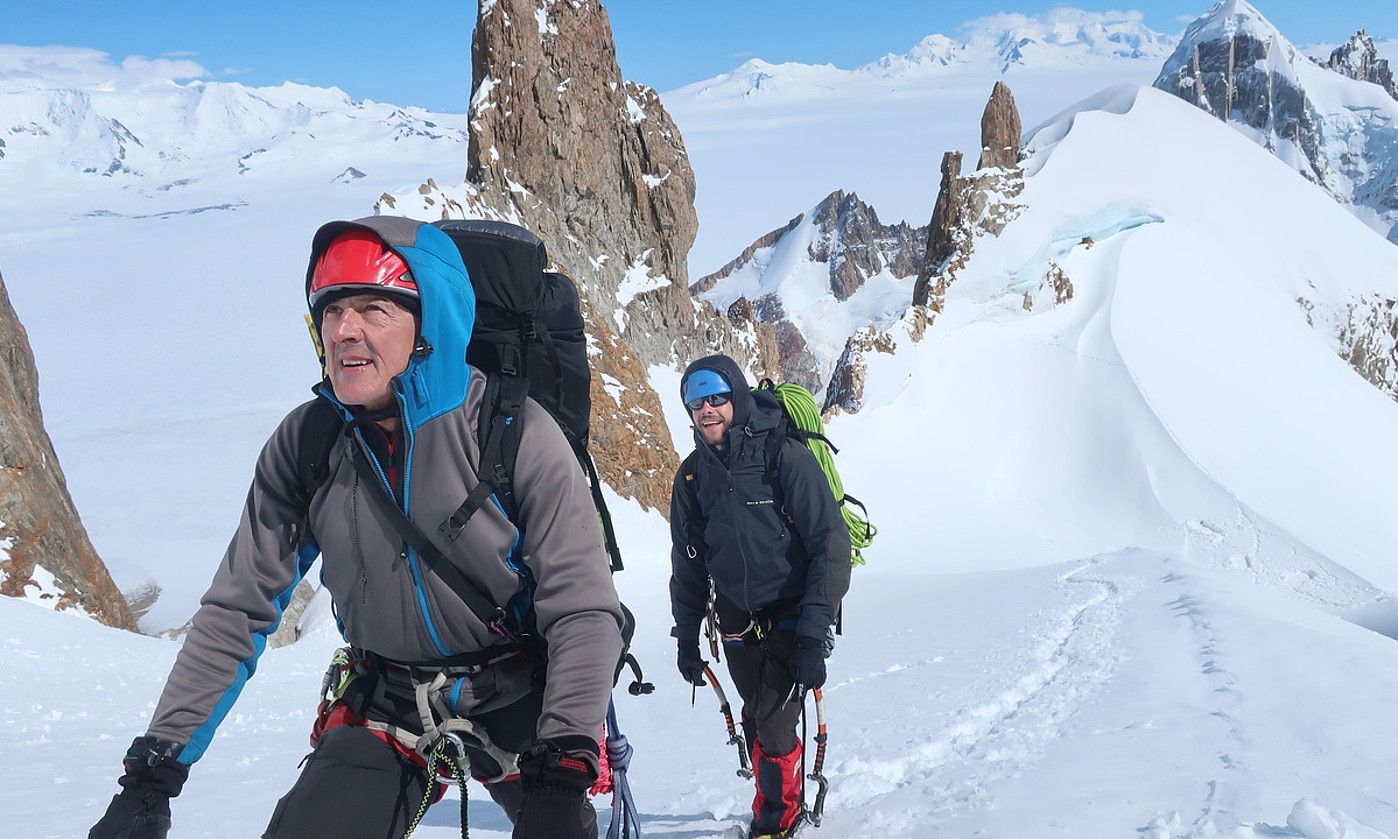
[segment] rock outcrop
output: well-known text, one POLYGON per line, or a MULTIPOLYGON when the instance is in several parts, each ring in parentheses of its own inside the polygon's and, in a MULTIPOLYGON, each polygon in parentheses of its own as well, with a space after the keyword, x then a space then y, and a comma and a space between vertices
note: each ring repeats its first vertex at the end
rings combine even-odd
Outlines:
POLYGON ((1011 89, 1003 82, 997 81, 982 116, 981 125, 982 145, 977 169, 987 169, 992 168, 1009 169, 1018 165, 1020 158, 1020 138, 1022 131, 1021 119, 1011 89))
POLYGON ((1349 306, 1349 319, 1338 335, 1343 348, 1342 355, 1358 373, 1391 398, 1398 402, 1398 300, 1372 295, 1349 306))
POLYGON ((56 609, 77 609, 112 627, 136 630, 136 619, 89 540, 70 495, 60 464, 43 424, 38 395, 38 376, 25 330, 20 323, 0 277, 0 393, 0 594, 41 599, 56 609))
POLYGON ((962 207, 959 187, 962 162, 962 153, 958 151, 949 151, 944 154, 941 166, 941 180, 930 223, 925 254, 917 281, 914 287, 913 301, 915 305, 927 305, 930 279, 944 269, 955 249, 955 232, 960 228, 962 207))
POLYGON ((948 151, 942 162, 942 180, 929 229, 922 271, 914 288, 914 304, 928 307, 932 316, 942 311, 947 293, 957 274, 969 262, 977 237, 997 235, 1023 211, 1023 206, 1015 200, 1024 188, 1023 171, 1018 164, 1020 153, 1017 134, 1012 148, 1004 147, 1008 126, 1017 129, 1021 122, 1010 89, 1002 82, 996 82, 983 118, 981 167, 967 176, 960 176, 961 154, 948 151))
POLYGON ((1266 137, 1270 150, 1282 142, 1291 142, 1306 158, 1301 174, 1320 184, 1327 182, 1317 115, 1295 74, 1288 70, 1299 54, 1247 4, 1237 0, 1217 5, 1210 13, 1192 23, 1172 57, 1168 59, 1154 85, 1224 120, 1239 123, 1266 137))
POLYGON ((832 375, 822 409, 823 414, 836 414, 840 412, 857 413, 863 406, 865 383, 868 370, 867 357, 872 351, 892 355, 896 350, 896 343, 890 334, 865 328, 849 339, 832 375))
POLYGON ((686 259, 698 226, 693 204, 695 182, 680 133, 652 89, 621 78, 608 17, 598 0, 485 0, 480 6, 472 44, 473 75, 466 184, 443 188, 434 183, 380 199, 381 209, 427 218, 484 217, 526 225, 546 243, 553 266, 577 280, 582 294, 594 362, 592 450, 604 480, 623 495, 667 511, 670 482, 678 465, 656 393, 647 382, 650 366, 676 366, 698 355, 724 351, 757 370, 774 369, 777 353, 770 331, 734 329, 718 310, 689 295, 686 259))
POLYGON ((1398 99, 1398 86, 1395 82, 1388 60, 1379 57, 1375 43, 1364 29, 1360 29, 1349 41, 1332 51, 1324 66, 1351 78, 1372 83, 1380 86, 1393 98, 1398 99))
POLYGON ((1338 345, 1338 354, 1359 374, 1391 399, 1398 401, 1398 300, 1377 295, 1369 295, 1335 309, 1328 307, 1319 309, 1313 301, 1303 298, 1297 299, 1311 325, 1333 336, 1338 345))

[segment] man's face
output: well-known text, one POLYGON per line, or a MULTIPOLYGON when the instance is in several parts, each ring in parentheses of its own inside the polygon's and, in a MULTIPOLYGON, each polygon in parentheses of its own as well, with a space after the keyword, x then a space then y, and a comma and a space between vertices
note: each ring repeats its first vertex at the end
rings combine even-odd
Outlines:
POLYGON ((322 318, 321 335, 326 355, 327 372, 336 398, 348 405, 361 405, 371 411, 389 407, 394 400, 390 381, 406 368, 415 344, 417 327, 413 312, 386 297, 370 294, 357 294, 336 299, 326 305, 322 318))
POLYGON ((708 444, 717 448, 722 448, 725 434, 733 420, 733 404, 731 399, 720 406, 710 405, 707 401, 697 410, 691 411, 691 419, 703 438, 708 444))

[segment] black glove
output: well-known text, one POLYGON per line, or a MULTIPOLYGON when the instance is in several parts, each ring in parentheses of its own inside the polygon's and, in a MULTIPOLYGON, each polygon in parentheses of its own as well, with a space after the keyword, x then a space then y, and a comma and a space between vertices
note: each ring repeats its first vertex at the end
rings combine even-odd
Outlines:
POLYGON ((686 641, 681 639, 678 643, 677 666, 680 673, 687 683, 696 686, 704 686, 706 682, 704 673, 707 663, 701 656, 699 644, 697 640, 686 641))
POLYGON ((181 746, 149 737, 137 737, 123 759, 124 775, 117 781, 124 790, 112 799, 103 817, 89 832, 88 839, 165 839, 171 824, 169 800, 179 794, 188 775, 188 767, 175 761, 181 746))
POLYGON ((523 799, 511 839, 588 839, 596 836, 596 816, 587 799, 587 793, 597 779, 598 743, 580 735, 540 740, 519 758, 523 799))
POLYGON ((809 689, 821 688, 826 680, 826 668, 825 661, 826 653, 825 640, 801 635, 796 638, 795 649, 792 654, 791 665, 793 680, 796 684, 809 689))

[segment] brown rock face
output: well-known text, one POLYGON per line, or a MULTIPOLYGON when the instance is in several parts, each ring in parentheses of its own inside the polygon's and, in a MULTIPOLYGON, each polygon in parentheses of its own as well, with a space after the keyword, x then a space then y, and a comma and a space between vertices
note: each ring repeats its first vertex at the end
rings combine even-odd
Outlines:
POLYGON ((941 181, 929 228, 926 251, 914 290, 914 303, 921 306, 928 303, 929 280, 944 267, 954 250, 954 234, 961 224, 961 201, 959 190, 962 155, 959 151, 949 151, 944 154, 941 166, 941 181))
MULTIPOLYGON (((1390 398, 1398 402, 1398 300, 1371 294, 1349 304, 1340 311, 1338 321, 1328 317, 1323 319, 1329 328, 1338 327, 1336 336, 1341 346, 1340 354, 1354 370, 1390 398)), ((1300 298, 1298 302, 1306 312, 1308 321, 1315 327, 1315 305, 1310 301, 1300 298)))
POLYGON ((895 277, 903 278, 916 273, 921 261, 922 231, 909 227, 906 223, 890 226, 881 224, 874 209, 859 199, 856 194, 836 190, 814 209, 812 217, 820 232, 810 246, 810 256, 814 261, 828 263, 831 290, 838 300, 846 300, 863 285, 867 278, 886 269, 895 277))
POLYGON ((870 352, 893 354, 897 346, 889 334, 868 329, 862 329, 848 340, 832 376, 822 411, 828 414, 843 411, 856 414, 862 407, 864 390, 868 367, 867 357, 870 352))
POLYGON ((997 81, 981 119, 982 147, 977 169, 995 168, 1009 169, 1017 166, 1019 161, 1019 144, 1022 131, 1021 120, 1013 95, 1007 85, 997 81))
POLYGON ((648 383, 648 367, 681 365, 700 355, 721 351, 756 369, 775 367, 776 349, 770 331, 735 329, 714 307, 689 295, 686 259, 698 226, 693 204, 695 182, 681 136, 653 89, 625 81, 617 64, 609 19, 599 0, 483 0, 472 42, 473 78, 466 185, 444 189, 429 181, 416 194, 381 197, 381 208, 431 218, 483 217, 511 221, 529 228, 545 242, 554 267, 578 281, 592 345, 593 381, 592 451, 603 479, 621 494, 667 511, 670 482, 678 466, 658 398, 648 383))
POLYGON ((69 494, 60 464, 44 427, 38 399, 38 376, 25 331, 19 322, 0 277, 0 425, 0 546, 7 546, 8 560, 0 563, 0 594, 24 597, 39 568, 52 574, 61 593, 55 606, 60 609, 80 608, 107 625, 135 631, 136 619, 91 544, 69 494))
POLYGON ((959 176, 960 155, 950 151, 944 158, 942 166, 943 178, 929 233, 923 272, 914 288, 914 304, 927 307, 929 317, 942 311, 947 293, 957 274, 969 262, 977 237, 998 235, 1009 223, 1023 212, 1023 205, 1015 200, 1024 189, 1023 172, 1018 163, 1018 140, 1020 120, 1011 92, 1003 82, 997 82, 984 112, 981 168, 967 176, 959 176), (1014 147, 998 145, 1008 141, 1014 147))

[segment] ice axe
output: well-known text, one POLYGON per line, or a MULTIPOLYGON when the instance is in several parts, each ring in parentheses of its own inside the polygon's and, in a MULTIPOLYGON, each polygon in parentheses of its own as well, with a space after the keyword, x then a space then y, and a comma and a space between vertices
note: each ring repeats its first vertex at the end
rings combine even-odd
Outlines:
POLYGON ((826 717, 822 691, 817 688, 810 691, 814 697, 817 719, 816 754, 811 773, 806 777, 817 783, 817 794, 808 816, 813 826, 820 828, 825 801, 829 786, 828 780, 823 773, 828 738, 826 717))
POLYGON ((737 747, 740 761, 740 769, 736 772, 740 777, 751 779, 753 775, 747 745, 741 733, 737 730, 731 710, 731 706, 719 681, 710 666, 706 665, 703 670, 707 680, 717 695, 720 705, 720 711, 724 718, 729 738, 728 743, 737 747))

